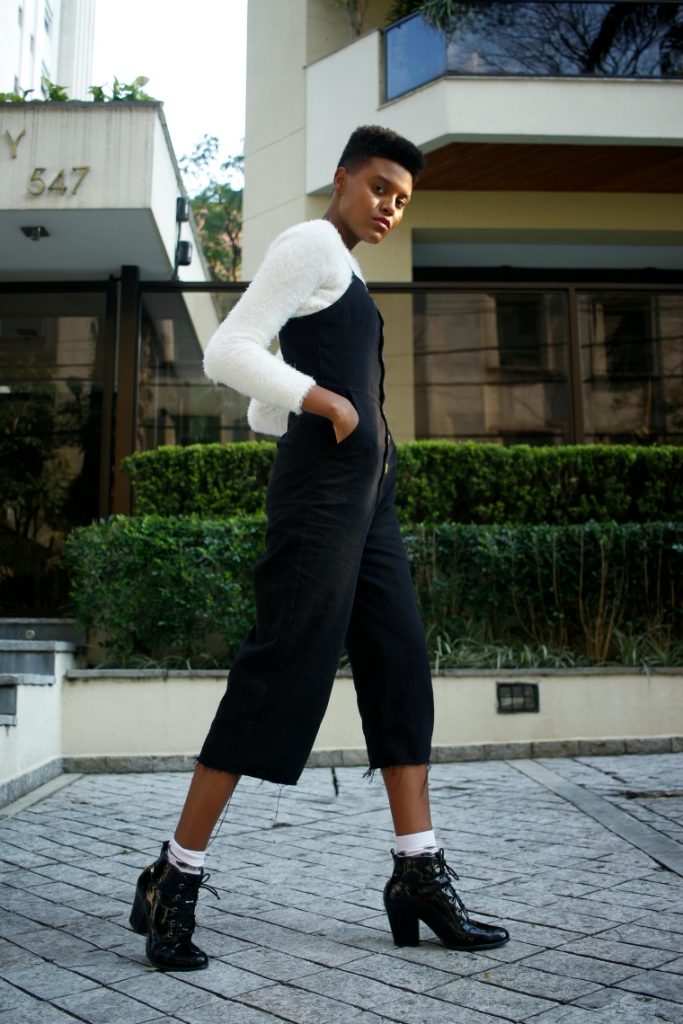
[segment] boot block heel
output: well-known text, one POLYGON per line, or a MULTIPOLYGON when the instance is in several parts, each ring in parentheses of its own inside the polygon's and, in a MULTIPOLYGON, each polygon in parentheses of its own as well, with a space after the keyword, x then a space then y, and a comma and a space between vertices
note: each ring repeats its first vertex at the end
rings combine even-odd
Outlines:
POLYGON ((419 946, 419 918, 414 912, 395 907, 386 906, 387 915, 394 942, 397 947, 408 946, 419 946))
POLYGON ((140 934, 146 934, 148 930, 148 919, 145 904, 145 896, 138 884, 135 896, 129 919, 130 926, 136 932, 140 934))

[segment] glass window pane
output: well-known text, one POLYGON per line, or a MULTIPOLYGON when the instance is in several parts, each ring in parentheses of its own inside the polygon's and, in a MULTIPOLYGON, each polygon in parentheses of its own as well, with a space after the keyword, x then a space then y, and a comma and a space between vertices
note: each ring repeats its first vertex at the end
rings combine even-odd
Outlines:
POLYGON ((447 48, 449 72, 470 74, 530 74, 539 75, 674 76, 683 74, 681 40, 683 24, 680 4, 644 4, 584 2, 534 2, 501 0, 502 2, 461 4, 455 14, 447 48))
POLYGON ((633 292, 625 291, 584 292, 577 295, 586 441, 591 442, 651 443, 683 443, 683 298, 679 293, 633 292))
POLYGON ((385 32, 386 95, 389 99, 447 73, 457 75, 609 76, 616 77, 683 77, 683 4, 677 3, 587 2, 555 0, 493 0, 452 5, 452 20, 449 32, 433 29, 416 13, 385 32), (446 61, 441 65, 443 49, 446 61))
POLYGON ((391 99, 418 87, 443 75, 446 69, 446 41, 442 32, 432 27, 420 15, 405 20, 387 30, 385 34, 385 62, 386 76, 385 99, 391 99))
POLYGON ((561 444, 570 440, 567 352, 568 321, 566 293, 558 291, 531 291, 495 290, 483 292, 427 292, 415 298, 415 355, 416 437, 421 438, 481 439, 510 443, 561 444))
POLYGON ((0 295, 0 493, 3 497, 0 524, 0 604, 5 614, 57 612, 65 603, 64 580, 51 570, 67 533, 75 526, 86 523, 99 515, 100 452, 102 423, 104 295, 35 294, 0 295))
POLYGON ((214 295, 205 293, 165 294, 148 293, 143 296, 141 330, 141 359, 139 375, 138 450, 147 450, 168 444, 186 444, 243 440, 251 436, 246 417, 248 400, 231 389, 214 386, 204 375, 202 367, 203 350, 211 334, 239 297, 238 293, 214 295))

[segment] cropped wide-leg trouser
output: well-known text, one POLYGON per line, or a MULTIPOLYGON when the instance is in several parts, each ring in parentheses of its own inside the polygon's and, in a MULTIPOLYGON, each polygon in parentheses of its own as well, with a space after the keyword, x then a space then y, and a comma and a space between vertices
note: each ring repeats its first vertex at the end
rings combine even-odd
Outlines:
POLYGON ((422 623, 416 607, 413 584, 393 502, 396 468, 396 450, 387 432, 382 436, 380 406, 371 396, 348 393, 360 414, 359 426, 338 445, 330 422, 312 414, 291 415, 289 431, 280 439, 268 487, 266 551, 255 565, 256 622, 237 654, 229 674, 228 685, 198 759, 203 766, 285 784, 296 783, 310 753, 327 705, 344 645, 349 655, 371 770, 399 764, 426 764, 430 758, 433 712, 431 676, 422 623))

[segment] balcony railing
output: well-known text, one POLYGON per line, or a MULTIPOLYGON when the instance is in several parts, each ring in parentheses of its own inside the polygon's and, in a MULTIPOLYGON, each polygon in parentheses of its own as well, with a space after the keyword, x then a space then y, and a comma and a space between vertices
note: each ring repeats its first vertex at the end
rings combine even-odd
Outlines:
POLYGON ((445 76, 522 76, 644 78, 683 78, 683 3, 671 2, 636 3, 631 0, 619 2, 527 2, 523 0, 481 0, 477 2, 457 4, 449 29, 433 27, 421 14, 413 14, 384 30, 385 100, 391 100, 429 82, 445 76))

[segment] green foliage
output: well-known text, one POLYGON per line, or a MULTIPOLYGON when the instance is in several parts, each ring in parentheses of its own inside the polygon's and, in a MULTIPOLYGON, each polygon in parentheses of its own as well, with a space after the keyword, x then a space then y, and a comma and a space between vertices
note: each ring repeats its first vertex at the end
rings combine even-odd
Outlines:
POLYGON ((22 102, 29 102, 28 96, 35 90, 31 89, 23 90, 19 93, 15 92, 0 92, 0 102, 7 102, 11 103, 22 102))
MULTIPOLYGON (((563 524, 595 521, 640 522, 683 518, 683 448, 672 446, 509 446, 471 442, 421 441, 398 445, 399 465, 396 503, 402 523, 538 523, 563 524)), ((211 516, 247 514, 263 511, 266 483, 276 447, 268 441, 163 448, 133 455, 124 461, 123 468, 133 479, 137 514, 181 515, 194 513, 211 516)))
POLYGON ((241 442, 233 444, 197 444, 184 447, 163 446, 153 451, 135 454, 123 460, 121 469, 131 475, 135 488, 136 514, 224 516, 263 513, 265 491, 275 448, 274 444, 267 442, 241 442))
POLYGON ((230 660, 251 624, 253 615, 252 578, 253 564, 263 544, 264 523, 261 518, 215 521, 186 518, 143 517, 132 519, 122 516, 75 530, 67 540, 64 557, 72 576, 72 589, 76 613, 81 624, 106 632, 106 651, 110 664, 129 666, 153 659, 159 662, 165 658, 184 666, 202 667, 207 646, 212 639, 224 659, 230 660))
POLYGON ((233 281, 238 279, 241 261, 242 204, 243 192, 241 188, 234 188, 232 182, 234 177, 243 175, 244 159, 242 155, 234 156, 219 165, 217 156, 219 141, 215 136, 205 135, 190 154, 180 158, 179 165, 189 191, 193 196, 191 204, 198 231, 202 242, 203 253, 215 280, 233 281))
MULTIPOLYGON (((414 13, 420 12, 427 22, 445 31, 449 32, 458 17, 466 17, 473 5, 469 3, 458 3, 453 0, 395 0, 388 14, 388 24, 392 23, 414 13)), ((477 6, 487 7, 491 5, 484 2, 477 6)))
POLYGON ((69 97, 65 87, 52 82, 46 77, 42 77, 41 82, 44 95, 45 101, 50 102, 64 102, 68 101, 69 97))
POLYGON ((529 644, 552 651, 570 651, 593 663, 604 663, 625 654, 623 635, 657 634, 670 642, 683 640, 683 524, 666 523, 622 524, 589 522, 575 525, 485 526, 443 524, 438 526, 406 529, 404 535, 413 567, 417 594, 424 621, 436 635, 469 636, 472 623, 485 623, 491 640, 529 644))
MULTIPOLYGON (((598 664, 613 661, 660 663, 683 657, 683 523, 618 524, 590 523, 566 526, 483 526, 450 524, 404 527, 403 533, 434 665, 441 668, 485 663, 503 666, 598 664)), ((123 667, 148 662, 202 667, 210 650, 215 664, 228 665, 254 619, 252 569, 264 543, 265 519, 257 516, 226 519, 119 517, 75 531, 67 541, 66 558, 71 571, 75 614, 86 628, 103 632, 108 663, 123 667)))
MULTIPOLYGON (((150 101, 156 99, 142 90, 149 80, 146 76, 138 76, 130 83, 122 83, 115 77, 109 94, 103 86, 91 86, 88 90, 94 102, 141 101, 150 101)), ((43 77, 41 81, 44 94, 44 98, 37 102, 65 102, 70 99, 66 88, 50 81, 47 77, 43 77)), ((29 102, 29 96, 34 90, 23 90, 19 93, 11 92, 0 92, 0 102, 29 102)))
POLYGON ((111 91, 108 95, 103 86, 91 86, 88 90, 92 97, 94 102, 144 101, 150 101, 156 99, 145 92, 143 88, 148 82, 149 78, 145 76, 138 76, 130 83, 122 83, 114 76, 111 91))

